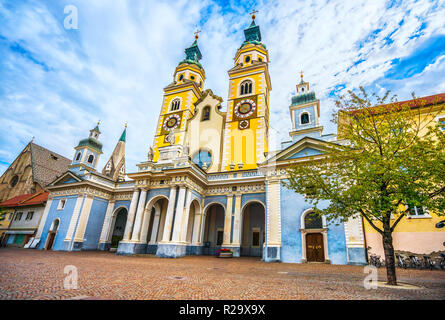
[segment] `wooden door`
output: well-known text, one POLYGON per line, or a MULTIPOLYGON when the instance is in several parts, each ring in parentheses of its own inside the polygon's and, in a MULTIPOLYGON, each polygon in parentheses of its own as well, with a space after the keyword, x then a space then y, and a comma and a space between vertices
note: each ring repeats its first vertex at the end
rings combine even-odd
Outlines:
POLYGON ((323 235, 320 233, 308 233, 306 236, 306 251, 307 261, 310 262, 324 262, 324 252, 323 235))
POLYGON ((49 238, 47 245, 47 250, 52 250, 52 248, 55 236, 55 232, 49 232, 48 236, 49 238))

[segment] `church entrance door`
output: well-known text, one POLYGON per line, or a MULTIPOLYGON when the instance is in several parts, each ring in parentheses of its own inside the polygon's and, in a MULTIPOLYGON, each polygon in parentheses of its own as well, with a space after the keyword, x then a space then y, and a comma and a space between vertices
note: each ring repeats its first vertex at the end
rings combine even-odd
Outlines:
POLYGON ((323 235, 320 233, 308 233, 306 236, 306 243, 307 261, 310 262, 323 262, 325 261, 324 256, 324 252, 323 235))

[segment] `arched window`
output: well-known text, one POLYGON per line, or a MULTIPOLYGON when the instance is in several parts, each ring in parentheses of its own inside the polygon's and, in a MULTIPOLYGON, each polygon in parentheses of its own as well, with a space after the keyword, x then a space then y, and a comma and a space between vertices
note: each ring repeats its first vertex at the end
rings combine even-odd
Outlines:
POLYGON ((174 99, 171 104, 171 111, 179 110, 180 104, 180 100, 178 99, 174 99))
POLYGON ((242 81, 240 88, 240 94, 242 95, 251 94, 252 92, 252 82, 248 80, 247 80, 243 82, 242 81))
POLYGON ((87 162, 92 164, 94 160, 94 156, 93 155, 89 155, 87 162))
POLYGON ((309 117, 309 113, 305 112, 300 115, 300 120, 301 124, 308 124, 310 122, 309 117))
POLYGON ((211 153, 207 150, 201 150, 195 154, 192 158, 192 161, 200 167, 203 168, 209 168, 212 162, 212 157, 211 153))
POLYGON ((305 229, 321 229, 323 228, 323 224, 321 216, 318 215, 313 212, 310 212, 306 214, 304 220, 305 225, 305 229))
POLYGON ((75 161, 79 161, 81 157, 81 152, 79 152, 76 157, 75 161))
POLYGON ((201 121, 205 121, 210 119, 210 108, 211 107, 207 106, 205 108, 204 106, 202 113, 202 117, 201 121))
POLYGON ((59 226, 59 221, 60 223, 59 219, 55 219, 52 223, 52 225, 50 229, 50 231, 55 232, 57 231, 59 226))

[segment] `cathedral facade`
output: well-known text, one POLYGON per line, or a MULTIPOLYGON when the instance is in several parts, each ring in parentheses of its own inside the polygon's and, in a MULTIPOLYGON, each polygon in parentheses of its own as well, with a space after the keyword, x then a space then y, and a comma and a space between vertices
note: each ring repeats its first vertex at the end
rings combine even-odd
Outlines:
POLYGON ((99 125, 92 129, 88 138, 81 140, 75 150, 70 169, 51 184, 49 197, 36 237, 37 249, 70 250, 110 250, 123 255, 150 253, 162 257, 181 257, 187 255, 212 255, 222 248, 230 249, 234 256, 257 256, 268 262, 321 262, 337 264, 366 264, 362 223, 359 218, 328 224, 324 218, 314 216, 310 205, 304 196, 286 188, 283 183, 287 177, 286 168, 294 164, 313 160, 323 156, 333 144, 340 143, 334 135, 322 135, 323 127, 319 124, 320 102, 302 77, 289 107, 292 124, 289 141, 282 142, 280 150, 269 150, 269 96, 272 86, 268 68, 269 60, 268 50, 262 42, 260 29, 253 19, 249 27, 244 30, 245 40, 235 54, 234 65, 229 71, 229 89, 226 111, 221 106, 223 99, 204 87, 206 76, 200 61, 202 57, 197 40, 185 51, 186 56, 175 69, 172 83, 164 88, 164 95, 153 143, 144 162, 138 163, 136 172, 125 174, 125 150, 126 128, 122 134, 110 158, 101 172, 97 171, 97 161, 102 152, 99 125))

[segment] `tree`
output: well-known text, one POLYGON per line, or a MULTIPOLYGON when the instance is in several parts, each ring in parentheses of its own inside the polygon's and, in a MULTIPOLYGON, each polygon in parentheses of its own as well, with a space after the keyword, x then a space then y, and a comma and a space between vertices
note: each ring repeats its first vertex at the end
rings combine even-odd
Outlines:
POLYGON ((344 221, 359 214, 382 236, 386 264, 388 285, 397 285, 392 234, 401 219, 409 213, 409 206, 426 207, 431 211, 442 216, 445 210, 445 135, 434 118, 444 109, 439 104, 426 102, 415 98, 408 103, 398 103, 395 96, 389 97, 389 91, 382 98, 375 94, 369 95, 361 88, 358 94, 349 91, 349 96, 342 97, 336 102, 337 108, 332 121, 338 125, 338 141, 332 144, 330 149, 322 160, 294 165, 288 170, 289 178, 284 184, 298 193, 305 194, 317 214, 326 216, 327 220, 344 221), (321 209, 316 206, 323 200, 329 200, 329 205, 325 208, 321 209))

